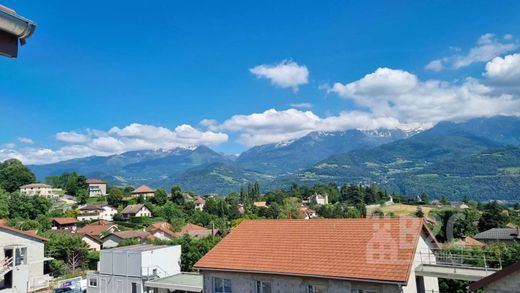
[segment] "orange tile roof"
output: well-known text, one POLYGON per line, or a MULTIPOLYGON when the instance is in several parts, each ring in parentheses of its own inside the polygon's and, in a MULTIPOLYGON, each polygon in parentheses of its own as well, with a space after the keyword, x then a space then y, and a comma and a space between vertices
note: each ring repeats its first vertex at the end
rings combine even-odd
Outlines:
POLYGON ((74 224, 78 222, 79 221, 75 218, 71 217, 59 217, 57 218, 53 218, 53 220, 57 223, 61 225, 68 224, 74 224))
POLYGON ((199 195, 194 202, 196 204, 205 204, 206 201, 201 197, 199 195))
POLYGON ((86 183, 89 184, 106 184, 106 182, 102 180, 98 179, 90 179, 86 180, 86 183))
POLYGON ((152 193, 155 191, 149 187, 145 185, 142 185, 140 186, 131 192, 132 194, 147 193, 152 193))
POLYGON ((368 219, 325 219, 303 220, 245 220, 194 265, 196 269, 206 270, 240 271, 286 275, 297 275, 336 278, 388 281, 402 283, 407 283, 416 247, 422 230, 429 233, 422 219, 416 218, 372 218, 368 219))
POLYGON ((456 241, 453 243, 455 246, 468 247, 481 247, 485 246, 485 244, 473 238, 468 236, 463 239, 460 239, 456 241))
POLYGON ((86 225, 78 230, 78 234, 87 234, 99 236, 100 235, 104 232, 109 230, 109 229, 115 225, 114 223, 107 221, 102 220, 86 225))

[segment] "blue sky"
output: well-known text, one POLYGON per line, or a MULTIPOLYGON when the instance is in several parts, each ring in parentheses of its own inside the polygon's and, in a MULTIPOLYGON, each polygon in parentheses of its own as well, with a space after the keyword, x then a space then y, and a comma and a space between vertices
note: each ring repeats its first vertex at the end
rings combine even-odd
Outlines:
POLYGON ((154 1, 146 5, 141 2, 119 1, 88 1, 89 5, 74 1, 6 1, 1 2, 39 25, 36 32, 21 49, 18 59, 0 58, 0 158, 17 157, 28 163, 42 163, 90 155, 105 155, 136 149, 166 148, 208 143, 214 149, 228 153, 238 153, 251 146, 296 138, 314 130, 332 131, 353 128, 426 128, 441 120, 456 120, 500 114, 519 115, 518 88, 512 87, 520 76, 515 70, 520 32, 520 1, 406 1, 283 1, 154 1))

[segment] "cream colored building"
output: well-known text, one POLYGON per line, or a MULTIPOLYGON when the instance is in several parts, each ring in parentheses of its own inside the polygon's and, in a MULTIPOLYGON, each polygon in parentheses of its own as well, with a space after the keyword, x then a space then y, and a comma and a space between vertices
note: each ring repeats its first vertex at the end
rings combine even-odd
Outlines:
POLYGON ((58 197, 58 193, 59 189, 55 189, 51 186, 46 184, 40 183, 34 183, 30 184, 24 185, 20 187, 20 193, 25 195, 32 196, 41 196, 49 198, 58 197))

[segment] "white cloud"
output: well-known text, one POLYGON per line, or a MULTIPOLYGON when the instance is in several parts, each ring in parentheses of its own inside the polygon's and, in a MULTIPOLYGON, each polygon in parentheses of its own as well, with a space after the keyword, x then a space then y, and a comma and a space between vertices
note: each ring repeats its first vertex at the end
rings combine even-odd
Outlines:
POLYGON ((311 103, 305 102, 301 102, 303 103, 293 103, 289 105, 294 108, 309 109, 313 108, 313 104, 311 103))
POLYGON ((366 107, 374 117, 394 117, 402 123, 409 124, 409 123, 430 124, 445 120, 458 120, 482 116, 489 116, 501 114, 508 115, 520 115, 520 100, 509 94, 494 94, 493 89, 472 78, 467 78, 464 82, 457 84, 436 80, 421 81, 414 75, 405 71, 386 68, 379 68, 374 73, 368 74, 359 80, 346 84, 336 83, 330 91, 336 93, 344 98, 353 100, 359 105, 366 107))
POLYGON ((259 78, 265 78, 270 80, 273 85, 283 88, 292 88, 294 92, 299 90, 299 86, 309 83, 308 82, 309 71, 305 65, 298 65, 296 62, 285 60, 277 64, 269 65, 265 64, 259 65, 249 69, 250 72, 254 74, 259 78))
POLYGON ((431 61, 429 64, 426 65, 425 69, 437 72, 442 71, 444 68, 444 66, 441 59, 431 61))
POLYGON ((10 158, 17 158, 28 164, 32 164, 47 163, 95 155, 104 156, 135 150, 144 150, 171 149, 177 147, 185 147, 199 145, 214 145, 226 142, 229 136, 223 132, 202 131, 185 124, 177 126, 173 131, 164 127, 134 123, 122 128, 114 127, 107 131, 95 130, 86 129, 84 133, 74 132, 61 132, 56 134, 56 139, 64 143, 64 145, 56 149, 27 147, 18 149, 5 147, 0 149, 0 161, 10 158))
POLYGON ((56 139, 63 142, 72 143, 81 143, 86 142, 90 139, 88 135, 78 133, 74 131, 69 131, 71 132, 60 132, 55 135, 56 139))
POLYGON ((514 50, 519 47, 518 42, 515 41, 512 35, 508 34, 503 37, 504 42, 500 41, 494 34, 488 33, 481 36, 478 40, 475 47, 471 48, 467 54, 458 54, 437 59, 432 61, 426 65, 425 69, 436 71, 440 71, 446 68, 450 68, 457 69, 468 66, 474 63, 479 63, 486 62, 496 57, 514 50))
POLYGON ((520 54, 513 54, 502 57, 496 57, 486 64, 485 71, 484 75, 490 79, 493 82, 501 84, 513 85, 520 86, 520 54))
POLYGON ((17 140, 22 143, 27 144, 33 144, 34 142, 31 138, 25 137, 18 137, 17 140))

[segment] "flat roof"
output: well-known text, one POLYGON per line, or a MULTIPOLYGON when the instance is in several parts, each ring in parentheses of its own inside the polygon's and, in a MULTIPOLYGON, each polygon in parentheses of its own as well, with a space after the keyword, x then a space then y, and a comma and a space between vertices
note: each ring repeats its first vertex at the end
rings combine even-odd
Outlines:
POLYGON ((117 251, 149 251, 164 248, 169 246, 166 245, 131 245, 133 246, 128 246, 118 247, 110 249, 108 250, 117 251))
POLYGON ((172 290, 178 290, 190 292, 202 292, 203 288, 203 278, 201 274, 195 273, 181 273, 174 275, 150 281, 145 282, 145 287, 167 289, 172 290))

